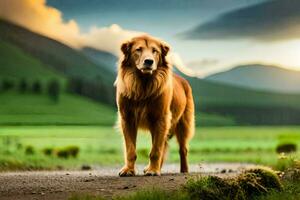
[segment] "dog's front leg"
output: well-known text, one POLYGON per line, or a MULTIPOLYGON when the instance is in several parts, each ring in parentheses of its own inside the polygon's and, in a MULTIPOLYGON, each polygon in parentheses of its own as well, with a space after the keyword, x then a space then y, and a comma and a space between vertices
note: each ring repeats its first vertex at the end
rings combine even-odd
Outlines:
POLYGON ((137 157, 136 154, 136 142, 137 132, 137 128, 135 125, 128 123, 124 120, 121 120, 121 125, 124 138, 125 150, 124 154, 125 160, 125 166, 120 170, 119 175, 120 176, 134 176, 135 174, 135 162, 137 157))
POLYGON ((167 138, 167 134, 169 130, 169 125, 167 120, 165 120, 169 118, 165 117, 163 118, 157 119, 155 124, 152 124, 154 125, 150 127, 150 130, 152 138, 152 148, 150 154, 150 162, 148 166, 146 167, 144 171, 145 175, 151 176, 155 176, 160 175, 162 159, 163 159, 165 146, 167 138))

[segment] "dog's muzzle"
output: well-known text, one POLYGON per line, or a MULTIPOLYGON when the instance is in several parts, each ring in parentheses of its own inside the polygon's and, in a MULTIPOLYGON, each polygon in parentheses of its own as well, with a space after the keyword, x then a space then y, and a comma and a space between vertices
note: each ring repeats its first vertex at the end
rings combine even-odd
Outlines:
POLYGON ((142 73, 145 73, 152 74, 153 70, 153 66, 154 60, 150 59, 145 59, 143 64, 143 68, 141 68, 142 73))

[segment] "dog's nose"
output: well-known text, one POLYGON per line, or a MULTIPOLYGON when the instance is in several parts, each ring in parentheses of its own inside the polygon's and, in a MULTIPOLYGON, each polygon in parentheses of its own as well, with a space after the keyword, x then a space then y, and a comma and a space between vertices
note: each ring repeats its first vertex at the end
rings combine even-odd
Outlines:
POLYGON ((144 62, 145 65, 150 66, 152 65, 154 61, 151 59, 145 59, 144 62))

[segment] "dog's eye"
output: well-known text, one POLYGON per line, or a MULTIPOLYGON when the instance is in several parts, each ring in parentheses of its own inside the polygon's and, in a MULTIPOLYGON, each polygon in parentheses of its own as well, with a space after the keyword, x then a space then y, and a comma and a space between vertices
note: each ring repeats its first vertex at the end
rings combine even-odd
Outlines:
POLYGON ((142 50, 141 46, 140 48, 137 48, 136 50, 137 52, 141 52, 142 50))
POLYGON ((153 53, 157 53, 159 52, 155 49, 153 49, 152 51, 153 53))

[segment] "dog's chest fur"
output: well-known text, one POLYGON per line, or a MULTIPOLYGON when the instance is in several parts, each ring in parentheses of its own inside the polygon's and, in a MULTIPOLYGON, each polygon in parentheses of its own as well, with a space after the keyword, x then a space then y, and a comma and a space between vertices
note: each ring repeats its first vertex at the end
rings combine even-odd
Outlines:
POLYGON ((133 123, 140 128, 145 128, 146 130, 150 126, 156 123, 163 115, 165 108, 162 108, 162 106, 161 97, 147 99, 145 100, 136 100, 125 97, 122 97, 120 109, 120 113, 124 118, 128 120, 129 123, 133 123))

